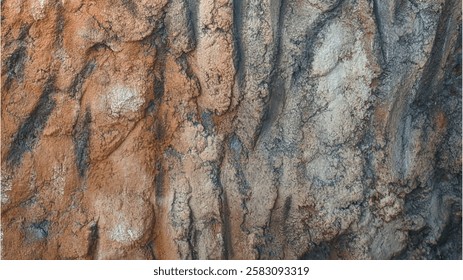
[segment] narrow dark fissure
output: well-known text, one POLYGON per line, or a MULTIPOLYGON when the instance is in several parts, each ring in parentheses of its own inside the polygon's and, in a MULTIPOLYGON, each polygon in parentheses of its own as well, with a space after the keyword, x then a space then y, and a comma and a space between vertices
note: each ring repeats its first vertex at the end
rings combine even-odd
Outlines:
POLYGON ((89 229, 88 242, 88 248, 87 255, 92 259, 96 259, 96 256, 99 239, 99 229, 98 222, 92 223, 89 229))
POLYGON ((55 79, 54 75, 47 80, 36 106, 26 119, 20 126, 13 140, 7 155, 7 160, 11 165, 16 166, 21 163, 23 156, 26 152, 31 151, 37 143, 43 130, 45 127, 49 117, 56 105, 56 103, 53 98, 53 94, 55 93, 55 87, 54 85, 55 79))
POLYGON ((74 151, 76 159, 76 164, 80 177, 84 177, 85 176, 90 163, 89 161, 90 149, 91 123, 92 120, 90 108, 87 107, 83 116, 80 116, 74 129, 73 133, 74 151))
POLYGON ((87 62, 77 75, 75 77, 70 86, 68 90, 70 94, 71 97, 75 98, 80 99, 81 95, 81 92, 83 84, 87 78, 91 75, 94 70, 96 66, 96 64, 95 60, 90 60, 92 61, 87 62))
POLYGON ((235 55, 234 60, 236 72, 236 81, 238 84, 238 89, 242 89, 244 85, 244 76, 245 56, 243 39, 242 28, 244 19, 243 17, 243 13, 245 2, 244 0, 233 0, 233 23, 234 45, 235 55))
POLYGON ((280 0, 278 11, 278 19, 276 22, 277 27, 275 37, 277 42, 274 51, 275 63, 270 75, 269 82, 269 94, 265 109, 258 130, 258 136, 254 145, 269 132, 270 129, 277 119, 282 107, 285 97, 285 81, 282 76, 282 54, 283 42, 284 18, 286 14, 287 6, 287 0, 280 0))

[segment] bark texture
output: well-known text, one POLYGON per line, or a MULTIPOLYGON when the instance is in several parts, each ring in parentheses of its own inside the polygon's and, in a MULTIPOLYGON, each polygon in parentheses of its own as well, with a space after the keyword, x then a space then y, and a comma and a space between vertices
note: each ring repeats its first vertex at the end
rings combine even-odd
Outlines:
POLYGON ((1 5, 2 62, 1 121, 1 257, 7 259, 462 259, 461 51, 461 0, 101 0, 2 0, 1 5))

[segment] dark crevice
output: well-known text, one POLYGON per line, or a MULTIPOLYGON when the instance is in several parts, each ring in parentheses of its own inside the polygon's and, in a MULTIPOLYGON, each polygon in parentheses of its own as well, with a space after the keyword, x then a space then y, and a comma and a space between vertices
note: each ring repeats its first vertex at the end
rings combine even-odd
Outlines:
POLYGON ((86 52, 87 55, 91 54, 93 52, 97 52, 101 50, 107 50, 112 51, 112 49, 104 42, 98 42, 91 46, 86 52))
MULTIPOLYGON (((145 43, 155 50, 155 62, 153 68, 153 83, 152 87, 153 91, 153 97, 152 101, 153 115, 154 120, 151 129, 154 138, 159 144, 164 140, 166 131, 165 128, 164 117, 160 115, 159 111, 165 92, 165 76, 166 60, 169 50, 167 38, 168 36, 168 32, 165 23, 166 13, 165 11, 152 34, 145 39, 145 43)), ((155 197, 154 201, 157 206, 161 206, 165 193, 165 172, 163 159, 161 155, 156 155, 155 160, 155 174, 153 182, 154 194, 155 197)), ((168 9, 168 3, 163 9, 168 9)))
POLYGON ((289 196, 287 197, 286 197, 283 209, 283 217, 286 222, 288 220, 291 209, 292 202, 292 198, 293 197, 289 196))
POLYGON ((212 117, 212 112, 209 111, 209 110, 205 110, 207 111, 202 112, 201 117, 201 123, 207 134, 208 135, 212 135, 214 131, 214 127, 215 127, 212 117))
POLYGON ((462 224, 461 216, 459 216, 458 213, 461 215, 461 206, 454 203, 451 207, 451 214, 449 222, 445 225, 440 237, 434 245, 434 243, 422 242, 428 239, 432 231, 430 227, 426 226, 416 231, 412 230, 408 232, 408 239, 407 246, 392 259, 404 260, 409 259, 412 257, 417 257, 425 259, 446 260, 461 259, 461 252, 462 242, 461 238, 462 230, 461 226, 462 224))
POLYGON ((91 123, 92 119, 91 116, 91 112, 89 107, 87 107, 83 116, 80 116, 77 122, 77 124, 73 131, 74 152, 76 159, 76 164, 80 177, 84 177, 85 176, 90 163, 89 157, 90 153, 89 149, 90 149, 91 123))
POLYGON ((223 156, 218 159, 217 162, 212 163, 213 168, 211 173, 212 177, 211 179, 215 187, 220 191, 219 198, 219 203, 220 207, 219 212, 221 216, 221 227, 223 242, 223 254, 222 258, 226 259, 230 259, 233 255, 233 250, 231 240, 230 210, 228 203, 228 200, 226 190, 223 185, 221 179, 221 168, 223 160, 223 156))
POLYGON ((24 41, 29 34, 29 31, 32 25, 30 24, 25 24, 21 26, 18 38, 19 41, 24 41))
POLYGON ((454 11, 458 9, 458 1, 452 0, 446 1, 442 11, 436 31, 434 42, 429 59, 426 63, 422 78, 419 82, 420 86, 417 92, 416 98, 411 105, 412 112, 420 112, 424 111, 429 112, 431 111, 432 101, 436 93, 441 91, 442 87, 442 80, 437 78, 440 77, 439 72, 442 71, 442 62, 447 60, 444 54, 448 54, 449 47, 450 47, 448 43, 450 39, 449 28, 455 24, 453 16, 454 11))
POLYGON ((36 106, 19 128, 12 142, 7 156, 7 160, 10 165, 17 166, 22 160, 24 153, 31 151, 37 143, 43 130, 45 127, 49 117, 56 105, 53 95, 55 92, 55 87, 54 85, 55 79, 54 75, 47 80, 42 93, 39 99, 36 106))
POLYGON ((165 13, 160 24, 151 36, 152 44, 156 49, 156 58, 154 68, 155 69, 154 76, 154 82, 153 86, 155 106, 158 107, 164 95, 165 87, 165 78, 164 78, 166 63, 166 58, 168 50, 167 45, 167 31, 164 23, 165 17, 165 13))
POLYGON ((259 127, 257 129, 257 136, 254 145, 268 132, 280 113, 285 94, 285 82, 282 76, 282 57, 284 20, 288 4, 286 0, 280 0, 278 10, 278 19, 276 22, 277 27, 275 36, 276 40, 276 45, 274 50, 275 56, 275 63, 270 75, 269 90, 269 95, 259 127))
POLYGON ((24 76, 25 64, 27 57, 27 50, 25 46, 19 46, 6 60, 5 64, 6 68, 4 71, 8 75, 4 85, 6 90, 9 90, 14 79, 15 80, 22 81, 24 76))
POLYGON ((88 249, 87 253, 88 257, 92 259, 96 259, 96 256, 99 239, 99 230, 98 221, 91 224, 89 229, 88 242, 88 249))
POLYGON ((197 0, 186 0, 188 8, 188 15, 189 21, 193 26, 192 30, 193 36, 193 41, 196 42, 196 38, 199 38, 199 20, 198 16, 199 10, 199 4, 197 0))
POLYGON ((276 122, 279 117, 284 106, 285 98, 285 83, 282 77, 278 75, 278 77, 273 79, 270 86, 269 93, 269 100, 267 104, 266 109, 264 112, 261 124, 260 133, 259 132, 260 138, 264 136, 269 132, 271 127, 276 122))
POLYGON ((199 258, 198 253, 196 250, 198 244, 197 243, 197 238, 198 240, 201 233, 201 232, 195 229, 195 221, 190 203, 190 200, 188 200, 189 214, 189 219, 188 236, 187 240, 189 245, 191 259, 196 260, 200 259, 199 258))
POLYGON ((195 29, 196 21, 197 19, 192 17, 197 17, 196 12, 198 11, 193 11, 191 10, 192 8, 190 3, 187 3, 187 0, 182 0, 183 2, 183 10, 182 10, 185 16, 186 20, 185 24, 186 24, 187 33, 188 39, 188 48, 184 50, 187 53, 196 48, 196 40, 197 34, 195 29))
POLYGON ((243 211, 243 220, 240 226, 241 230, 247 233, 249 232, 245 227, 247 211, 247 202, 251 193, 251 187, 245 175, 241 162, 242 156, 247 157, 247 152, 239 138, 235 133, 229 138, 229 145, 232 156, 230 159, 230 162, 234 169, 238 187, 238 191, 241 196, 241 207, 243 211))
POLYGON ((241 153, 243 152, 241 143, 236 135, 232 136, 230 142, 230 147, 232 148, 233 156, 231 162, 236 171, 237 181, 238 179, 239 193, 242 195, 246 197, 249 195, 250 190, 250 186, 248 181, 247 180, 242 167, 241 164, 241 153))
POLYGON ((291 211, 292 203, 292 197, 291 195, 287 197, 286 197, 282 210, 283 211, 282 215, 283 219, 282 221, 283 225, 284 239, 286 243, 286 246, 291 244, 292 228, 291 221, 289 220, 291 211))
POLYGON ((328 242, 320 242, 322 243, 312 245, 310 249, 310 250, 299 259, 303 260, 329 260, 331 255, 332 244, 328 242))
POLYGON ((222 203, 221 207, 222 221, 222 233, 224 244, 224 258, 228 260, 233 258, 233 247, 231 233, 231 224, 230 219, 231 215, 230 210, 228 203, 228 200, 226 190, 223 190, 221 199, 222 203))
POLYGON ((183 53, 183 54, 179 56, 176 60, 176 61, 181 68, 184 73, 190 79, 197 81, 197 78, 193 70, 187 54, 183 53))
POLYGON ((241 91, 244 86, 244 70, 245 62, 244 45, 242 39, 242 28, 244 19, 243 18, 244 2, 246 1, 240 0, 233 0, 233 24, 234 46, 234 50, 235 52, 234 57, 235 69, 237 69, 236 76, 236 81, 238 84, 237 88, 241 91))
POLYGON ((155 97, 154 98, 155 102, 159 107, 159 104, 161 101, 164 94, 164 78, 162 73, 161 77, 157 78, 155 78, 154 83, 154 93, 155 97))
POLYGON ((96 66, 95 60, 91 60, 93 61, 88 62, 75 77, 71 84, 69 88, 69 91, 72 98, 77 97, 79 100, 81 96, 81 91, 83 84, 85 81, 91 74, 94 70, 96 66))
POLYGON ((156 164, 156 173, 154 181, 155 180, 154 185, 155 183, 155 188, 156 202, 157 202, 163 197, 164 193, 164 171, 161 163, 159 162, 157 163, 156 164))
POLYGON ((148 254, 151 258, 151 260, 156 260, 156 257, 154 253, 155 252, 154 249, 154 243, 152 240, 150 241, 146 244, 146 249, 148 254))
POLYGON ((380 65, 385 65, 387 60, 386 53, 384 49, 384 45, 386 44, 384 37, 383 30, 384 28, 380 14, 378 0, 373 0, 373 18, 375 22, 377 28, 378 34, 378 46, 381 53, 382 60, 381 61, 380 65))
MULTIPOLYGON (((222 190, 223 187, 220 180, 220 163, 219 163, 216 161, 212 161, 210 162, 211 170, 209 175, 212 183, 213 183, 214 188, 221 190, 222 190)), ((221 158, 220 160, 222 160, 221 158)))
POLYGON ((161 118, 156 118, 154 121, 153 127, 153 131, 155 139, 158 141, 163 141, 166 132, 165 129, 165 125, 161 118))

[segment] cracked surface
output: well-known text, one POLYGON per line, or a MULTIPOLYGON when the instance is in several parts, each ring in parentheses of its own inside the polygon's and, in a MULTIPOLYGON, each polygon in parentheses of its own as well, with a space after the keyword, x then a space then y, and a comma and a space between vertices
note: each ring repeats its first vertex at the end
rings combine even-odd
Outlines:
POLYGON ((340 0, 321 1, 275 0, 109 0, 25 1, 1 0, 2 17, 1 174, 1 257, 5 259, 462 259, 461 205, 461 0, 418 1, 340 0))

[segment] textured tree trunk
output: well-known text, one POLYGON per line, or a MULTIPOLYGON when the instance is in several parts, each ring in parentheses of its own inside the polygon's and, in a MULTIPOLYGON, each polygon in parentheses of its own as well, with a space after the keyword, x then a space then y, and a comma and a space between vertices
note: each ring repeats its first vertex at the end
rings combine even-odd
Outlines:
POLYGON ((2 64, 1 121, 1 257, 5 259, 445 259, 462 259, 461 51, 461 0, 140 0, 40 0, 2 0, 2 64))

